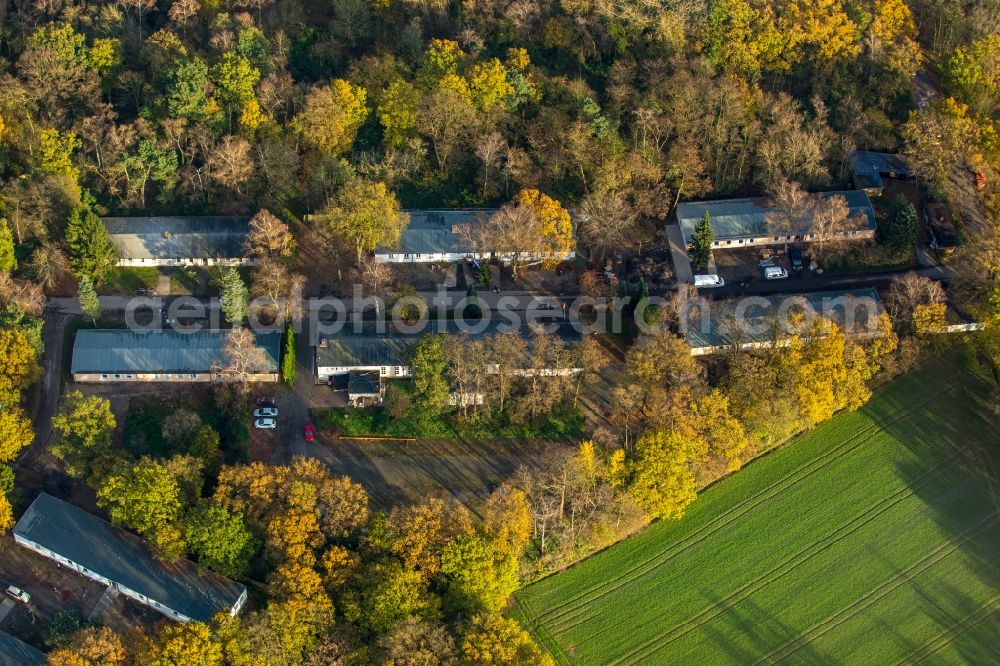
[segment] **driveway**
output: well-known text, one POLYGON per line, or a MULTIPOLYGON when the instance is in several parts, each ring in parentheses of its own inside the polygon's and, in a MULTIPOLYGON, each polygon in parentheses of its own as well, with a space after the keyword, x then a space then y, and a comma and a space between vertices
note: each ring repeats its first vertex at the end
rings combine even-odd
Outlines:
POLYGON ((258 430, 251 428, 251 460, 261 460, 278 464, 288 463, 292 456, 305 453, 303 437, 304 426, 310 422, 309 410, 315 386, 313 382, 312 351, 307 320, 302 323, 302 330, 296 334, 296 373, 294 385, 290 388, 283 383, 265 388, 254 387, 254 395, 263 395, 273 390, 278 410, 277 427, 273 430, 258 430))
POLYGON ((676 284, 679 285, 692 282, 693 276, 693 271, 681 230, 679 225, 675 223, 666 225, 666 232, 669 244, 675 274, 676 284))
POLYGON ((33 425, 35 437, 31 445, 22 451, 15 466, 16 469, 24 469, 32 465, 46 449, 51 435, 51 420, 58 406, 61 390, 63 353, 65 341, 66 326, 72 317, 63 313, 58 308, 47 308, 43 314, 43 327, 42 336, 45 349, 42 361, 43 369, 38 397, 33 416, 33 425))

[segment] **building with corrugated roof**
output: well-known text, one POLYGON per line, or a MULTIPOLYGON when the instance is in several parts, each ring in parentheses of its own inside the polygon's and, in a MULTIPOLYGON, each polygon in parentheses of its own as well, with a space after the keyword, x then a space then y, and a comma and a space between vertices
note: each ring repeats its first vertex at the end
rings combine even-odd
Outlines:
MULTIPOLYGON (((348 324, 338 333, 319 336, 315 352, 316 381, 322 383, 355 373, 377 373, 380 378, 411 378, 413 373, 408 361, 409 348, 423 335, 442 333, 453 335, 462 334, 472 338, 508 333, 516 333, 527 339, 532 333, 529 326, 516 326, 507 321, 490 321, 484 325, 470 324, 471 330, 460 330, 457 323, 452 320, 429 321, 424 330, 412 333, 390 330, 376 332, 367 327, 355 332, 348 324)), ((575 342, 581 338, 581 334, 569 321, 556 321, 538 322, 545 326, 545 334, 555 335, 565 342, 575 342)), ((576 368, 552 369, 559 372, 577 372, 576 368)))
MULTIPOLYGON (((781 245, 797 242, 810 242, 816 240, 816 235, 810 228, 808 215, 801 228, 790 233, 777 235, 769 231, 768 216, 775 211, 770 198, 764 197, 679 203, 676 208, 677 219, 686 245, 691 245, 698 224, 707 211, 714 234, 713 249, 731 249, 750 246, 781 245)), ((865 192, 860 190, 818 193, 822 197, 843 196, 846 202, 851 216, 860 220, 857 228, 846 232, 844 240, 865 240, 874 238, 876 230, 876 216, 870 200, 865 192)))
MULTIPOLYGON (((228 330, 209 330, 193 331, 157 330, 138 332, 125 329, 78 330, 74 344, 70 370, 76 382, 165 381, 202 382, 226 380, 226 375, 220 371, 228 364, 224 351, 228 330)), ((256 332, 256 344, 263 352, 263 366, 255 369, 247 376, 247 381, 277 381, 281 332, 256 332)))
POLYGON ((245 246, 249 232, 250 218, 245 216, 166 216, 162 217, 103 217, 103 222, 119 255, 118 265, 135 267, 176 266, 226 266, 253 265, 256 261, 247 255, 245 246))
POLYGON ((830 291, 761 296, 757 295, 732 300, 692 302, 680 319, 681 334, 695 356, 737 349, 745 350, 770 348, 776 344, 780 346, 787 340, 790 312, 803 312, 810 316, 821 316, 837 324, 848 335, 864 336, 878 334, 877 319, 885 310, 877 291, 871 288, 846 291, 830 291))
POLYGON ((0 666, 43 666, 48 663, 47 656, 36 648, 7 633, 0 631, 0 666))
POLYGON ((177 621, 206 621, 219 612, 237 615, 247 600, 247 591, 245 586, 201 567, 184 558, 169 564, 155 560, 141 538, 73 505, 42 492, 13 528, 14 539, 20 545, 68 567, 90 579, 116 589, 121 593, 177 621))
MULTIPOLYGON (((460 261, 464 259, 511 261, 509 256, 482 249, 476 249, 470 240, 471 228, 485 223, 498 209, 448 209, 444 210, 416 210, 404 211, 409 217, 408 226, 402 231, 399 246, 394 248, 376 248, 374 258, 378 261, 393 263, 427 263, 460 261)), ((564 253, 533 255, 526 258, 567 260, 575 257, 575 250, 564 253)))

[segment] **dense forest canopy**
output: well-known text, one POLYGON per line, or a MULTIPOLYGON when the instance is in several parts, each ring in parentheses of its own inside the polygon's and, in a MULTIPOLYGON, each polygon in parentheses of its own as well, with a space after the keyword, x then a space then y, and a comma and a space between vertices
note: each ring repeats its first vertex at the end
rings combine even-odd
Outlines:
POLYGON ((129 0, 125 2, 37 2, 6 5, 0 34, 5 59, 0 98, 3 151, 3 209, 19 241, 60 237, 69 209, 82 203, 119 213, 247 211, 262 206, 298 214, 325 207, 329 198, 354 177, 383 181, 407 207, 502 204, 523 188, 539 188, 566 203, 661 219, 678 198, 760 192, 787 178, 813 188, 845 183, 846 154, 855 146, 896 150, 910 104, 910 80, 927 52, 943 59, 943 70, 967 115, 990 133, 997 94, 995 67, 997 19, 988 3, 882 0, 773 3, 741 0, 621 3, 598 1, 431 2, 344 0, 317 2, 244 0, 220 2, 129 0))

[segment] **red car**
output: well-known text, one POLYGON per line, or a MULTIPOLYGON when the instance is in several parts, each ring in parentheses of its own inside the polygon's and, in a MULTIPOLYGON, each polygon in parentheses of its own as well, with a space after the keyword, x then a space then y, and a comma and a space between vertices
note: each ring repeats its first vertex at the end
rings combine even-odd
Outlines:
POLYGON ((306 424, 304 428, 304 438, 306 442, 314 442, 314 427, 310 424, 306 424))
POLYGON ((257 397, 255 402, 257 407, 271 407, 275 406, 275 397, 257 397))

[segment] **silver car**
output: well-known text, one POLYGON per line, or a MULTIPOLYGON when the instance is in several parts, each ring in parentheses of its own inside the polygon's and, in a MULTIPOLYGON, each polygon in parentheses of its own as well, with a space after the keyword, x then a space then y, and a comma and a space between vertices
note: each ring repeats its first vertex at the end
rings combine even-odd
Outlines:
POLYGON ((254 423, 255 428, 262 429, 272 429, 276 427, 276 420, 272 418, 259 418, 254 423))
POLYGON ((253 415, 255 418, 266 417, 276 417, 278 414, 278 409, 275 407, 265 407, 254 410, 253 415))

